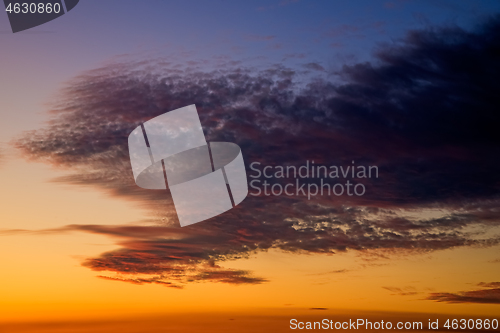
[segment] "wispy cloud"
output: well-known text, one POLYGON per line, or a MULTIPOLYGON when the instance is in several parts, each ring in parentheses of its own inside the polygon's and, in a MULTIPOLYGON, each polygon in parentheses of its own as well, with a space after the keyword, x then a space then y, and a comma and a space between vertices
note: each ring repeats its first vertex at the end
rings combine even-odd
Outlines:
POLYGON ((328 275, 344 273, 349 272, 349 270, 345 269, 338 269, 340 270, 335 270, 324 272, 309 274, 307 275, 319 276, 324 275, 328 275))
POLYGON ((409 286, 407 286, 403 288, 395 287, 381 287, 393 293, 394 294, 402 296, 411 296, 419 294, 420 292, 417 291, 415 287, 409 286))

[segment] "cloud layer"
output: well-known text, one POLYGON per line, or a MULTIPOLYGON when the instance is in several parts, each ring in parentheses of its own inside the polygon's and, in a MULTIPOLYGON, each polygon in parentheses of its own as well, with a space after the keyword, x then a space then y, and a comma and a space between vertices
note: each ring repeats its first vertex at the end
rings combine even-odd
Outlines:
POLYGON ((494 282, 490 283, 481 283, 477 285, 484 289, 479 289, 467 291, 463 291, 456 293, 433 293, 426 299, 433 300, 438 302, 455 303, 471 303, 494 304, 500 304, 500 282, 494 282))
MULTIPOLYGON (((278 66, 261 71, 237 67, 209 72, 197 72, 163 61, 151 61, 116 63, 80 75, 68 84, 52 111, 53 118, 45 128, 26 134, 13 143, 27 158, 75 171, 72 175, 56 181, 94 187, 125 199, 139 202, 161 219, 158 227, 71 226, 67 228, 117 237, 120 249, 87 259, 83 264, 93 270, 119 274, 103 277, 135 283, 159 283, 177 287, 189 282, 260 283, 266 281, 243 271, 223 269, 217 262, 245 257, 252 252, 274 248, 292 252, 327 253, 350 250, 379 249, 427 251, 463 246, 492 246, 500 241, 493 231, 500 226, 498 212, 500 181, 500 133, 497 128, 500 118, 500 87, 497 82, 500 72, 500 18, 492 18, 472 32, 451 28, 409 32, 407 38, 394 45, 380 47, 373 62, 345 66, 337 74, 342 83, 303 77, 300 70, 278 66), (362 180, 367 189, 365 196, 318 197, 250 196, 235 209, 189 228, 179 228, 169 191, 140 190, 134 183, 128 155, 127 136, 134 128, 153 117, 195 103, 208 141, 236 142, 242 149, 247 168, 252 161, 268 165, 302 165, 308 160, 320 165, 378 165, 380 177, 362 180), (426 216, 423 212, 430 209, 441 209, 439 216, 426 216)), ((308 62, 302 68, 323 72, 323 65, 308 62)))

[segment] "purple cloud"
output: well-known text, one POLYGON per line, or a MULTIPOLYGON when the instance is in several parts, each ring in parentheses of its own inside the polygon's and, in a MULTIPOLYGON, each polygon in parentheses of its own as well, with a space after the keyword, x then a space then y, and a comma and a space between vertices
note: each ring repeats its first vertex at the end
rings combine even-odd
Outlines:
POLYGON ((493 282, 491 283, 480 283, 477 285, 485 289, 479 289, 467 291, 463 291, 456 293, 431 293, 426 299, 439 302, 454 303, 470 303, 493 304, 500 304, 500 282, 493 282))

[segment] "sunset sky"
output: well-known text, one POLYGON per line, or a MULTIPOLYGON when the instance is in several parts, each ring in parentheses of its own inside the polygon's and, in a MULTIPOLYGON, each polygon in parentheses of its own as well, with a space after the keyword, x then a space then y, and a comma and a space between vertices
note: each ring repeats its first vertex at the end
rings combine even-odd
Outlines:
POLYGON ((0 203, 0 332, 289 332, 289 319, 328 318, 426 319, 439 318, 500 318, 500 84, 500 1, 325 1, 287 0, 265 1, 178 1, 82 0, 71 12, 38 27, 13 34, 6 14, 0 14, 0 203), (377 165, 380 177, 361 180, 367 190, 364 196, 249 196, 236 208, 201 223, 180 228, 170 192, 140 189, 133 181, 126 138, 140 124, 163 113, 195 103, 207 141, 233 142, 240 145, 248 175, 253 174, 249 164, 302 166, 309 160, 324 166, 377 165))

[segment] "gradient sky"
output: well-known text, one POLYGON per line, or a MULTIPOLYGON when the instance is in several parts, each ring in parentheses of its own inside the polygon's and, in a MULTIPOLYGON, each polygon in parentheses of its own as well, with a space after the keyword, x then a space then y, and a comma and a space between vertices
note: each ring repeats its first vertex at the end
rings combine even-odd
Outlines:
POLYGON ((170 1, 82 0, 70 13, 41 26, 12 35, 6 14, 0 14, 0 111, 2 126, 0 133, 0 261, 3 269, 0 281, 0 327, 16 333, 67 330, 135 332, 132 324, 123 328, 125 319, 134 318, 153 333, 161 328, 198 331, 199 327, 266 330, 261 327, 287 328, 290 317, 317 317, 314 308, 325 308, 323 316, 393 318, 400 312, 412 319, 416 313, 461 316, 498 316, 500 312, 500 234, 498 157, 500 142, 497 132, 498 86, 492 78, 499 73, 498 52, 500 2, 496 1, 213 1, 170 1), (300 165, 310 158, 327 165, 355 160, 380 164, 383 177, 367 184, 370 191, 364 200, 298 199, 250 197, 239 208, 193 227, 179 229, 169 195, 136 189, 131 176, 124 138, 137 124, 169 110, 196 102, 208 141, 228 141, 240 144, 247 166, 251 162, 300 165), (166 270, 174 259, 182 262, 175 274, 166 270), (182 317, 196 312, 198 321, 182 317), (52 322, 55 327, 40 326, 39 322, 52 322))

